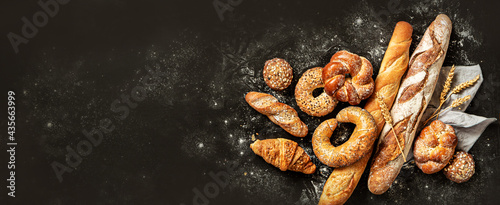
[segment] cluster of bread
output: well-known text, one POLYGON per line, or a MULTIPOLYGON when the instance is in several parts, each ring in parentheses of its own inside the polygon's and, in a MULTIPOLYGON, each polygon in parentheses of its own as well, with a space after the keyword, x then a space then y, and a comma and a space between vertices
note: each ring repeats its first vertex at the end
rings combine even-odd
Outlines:
MULTIPOLYGON (((313 149, 315 154, 322 163, 335 168, 325 183, 319 204, 344 204, 352 194, 373 152, 374 154, 368 178, 368 189, 375 194, 382 194, 388 190, 400 171, 412 146, 422 115, 432 96, 447 50, 452 29, 452 23, 446 15, 440 13, 430 25, 422 37, 420 42, 411 56, 409 54, 413 29, 409 23, 401 21, 397 23, 375 80, 372 79, 373 69, 371 64, 367 59, 347 51, 338 51, 324 68, 318 67, 307 70, 299 80, 295 89, 295 96, 297 104, 302 111, 312 116, 320 117, 331 113, 339 101, 346 102, 352 105, 357 105, 363 100, 368 99, 364 109, 352 106, 341 110, 335 118, 324 121, 316 129, 313 135, 313 149), (338 122, 351 122, 356 124, 356 128, 347 142, 337 147, 330 144, 330 138, 338 122), (317 96, 313 96, 313 90, 324 87, 324 92, 317 96), (378 143, 374 142, 379 137, 378 143)), ((474 162, 471 155, 464 152, 454 153, 458 141, 452 127, 436 120, 423 130, 415 141, 414 150, 415 162, 424 173, 431 174, 442 170, 450 180, 460 183, 468 180, 474 173, 474 162)), ((315 172, 316 167, 302 148, 292 141, 280 138, 258 141, 251 145, 252 150, 267 161, 283 171, 290 170, 310 174, 315 172)), ((268 116, 270 120, 294 136, 305 137, 308 133, 308 128, 299 118, 297 113, 291 106, 285 105, 269 94, 254 92, 248 92, 245 99, 257 111, 268 116)), ((266 62, 263 73, 264 80, 269 87, 278 91, 286 89, 292 83, 293 69, 285 60, 276 58, 266 62)))

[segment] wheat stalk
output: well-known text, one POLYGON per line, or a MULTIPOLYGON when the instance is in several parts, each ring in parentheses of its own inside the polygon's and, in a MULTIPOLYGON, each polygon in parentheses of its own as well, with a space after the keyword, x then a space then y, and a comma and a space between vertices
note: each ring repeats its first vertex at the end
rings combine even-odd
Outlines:
POLYGON ((393 133, 397 143, 402 155, 405 162, 406 162, 406 158, 405 156, 397 135, 394 130, 392 117, 391 116, 388 108, 384 102, 383 99, 379 93, 377 91, 376 96, 376 98, 380 108, 381 108, 381 112, 383 117, 387 124, 389 124, 393 133))
POLYGON ((453 108, 457 107, 461 105, 467 101, 470 100, 471 96, 469 95, 466 96, 461 98, 459 98, 453 101, 451 106, 449 107, 453 108))
MULTIPOLYGON (((449 95, 443 100, 443 96, 447 94, 443 94, 446 89, 446 93, 449 90, 448 79, 450 79, 450 74, 451 75, 454 75, 454 69, 455 71, 454 66, 453 66, 449 74, 442 92, 440 98, 440 104, 439 106, 434 112, 429 119, 425 121, 424 125, 428 123, 432 118, 436 117, 436 120, 442 112, 440 110, 445 101, 446 102, 451 96, 451 95, 460 93, 463 90, 473 85, 479 80, 480 76, 481 75, 478 75, 473 79, 460 84, 459 85, 454 87, 449 95)), ((462 98, 466 98, 468 96, 466 96, 462 98)), ((445 109, 451 108, 451 106, 445 109)), ((450 81, 450 86, 451 84, 451 80, 450 81)), ((452 80, 453 76, 451 78, 452 80)))
POLYGON ((426 121, 425 121, 424 125, 428 123, 431 119, 437 116, 443 112, 449 109, 457 107, 461 105, 472 98, 470 97, 472 96, 468 95, 461 98, 459 98, 453 101, 451 105, 445 109, 436 114, 432 116, 426 121))
POLYGON ((452 80, 454 76, 455 66, 456 65, 453 65, 448 74, 448 76, 445 82, 445 84, 441 93, 440 100, 440 105, 444 104, 446 97, 447 94, 450 89, 452 80))
POLYGON ((443 89, 440 96, 440 102, 438 108, 431 114, 433 115, 437 113, 439 111, 446 100, 447 99, 446 96, 448 92, 450 89, 452 80, 454 76, 455 66, 456 65, 453 65, 448 74, 448 76, 443 87, 443 89))
POLYGON ((451 92, 451 94, 456 94, 469 87, 473 85, 479 80, 480 76, 481 75, 477 75, 475 78, 466 82, 462 83, 454 88, 451 92))

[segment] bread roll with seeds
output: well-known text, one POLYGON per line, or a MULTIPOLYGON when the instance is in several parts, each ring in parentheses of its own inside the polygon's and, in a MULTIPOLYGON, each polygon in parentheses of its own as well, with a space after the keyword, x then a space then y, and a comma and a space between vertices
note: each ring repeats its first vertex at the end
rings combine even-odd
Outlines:
POLYGON ((475 172, 475 163, 471 154, 468 153, 463 151, 458 151, 453 157, 450 161, 449 165, 444 168, 443 172, 448 179, 457 183, 462 183, 468 181, 472 176, 475 172))
POLYGON ((283 59, 279 58, 276 58, 266 61, 263 72, 263 76, 266 83, 271 89, 279 91, 286 89, 291 83, 293 78, 293 70, 291 66, 283 59))

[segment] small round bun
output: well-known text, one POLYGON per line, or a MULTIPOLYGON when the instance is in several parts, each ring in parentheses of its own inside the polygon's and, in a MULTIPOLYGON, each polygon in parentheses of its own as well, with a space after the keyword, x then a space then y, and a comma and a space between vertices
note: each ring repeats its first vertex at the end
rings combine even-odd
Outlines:
POLYGON ((271 89, 279 91, 286 89, 291 83, 293 78, 293 70, 291 66, 283 59, 279 58, 276 58, 266 61, 263 72, 263 76, 266 83, 271 89))
POLYGON ((472 155, 468 153, 463 151, 460 151, 455 154, 447 167, 445 167, 443 171, 446 177, 452 181, 453 181, 457 183, 462 183, 468 181, 472 176, 475 172, 475 164, 472 155))

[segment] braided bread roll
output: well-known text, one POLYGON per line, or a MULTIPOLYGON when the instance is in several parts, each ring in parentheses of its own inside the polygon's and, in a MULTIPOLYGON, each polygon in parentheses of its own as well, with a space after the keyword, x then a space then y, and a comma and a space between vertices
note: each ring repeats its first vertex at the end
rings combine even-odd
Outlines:
POLYGON ((439 120, 435 120, 428 126, 423 129, 420 134, 415 140, 413 154, 414 152, 415 161, 416 165, 426 174, 432 174, 442 170, 449 162, 455 152, 455 148, 458 142, 458 139, 452 126, 446 124, 439 120))
POLYGON ((282 171, 290 170, 291 171, 301 172, 307 174, 311 174, 315 172, 316 168, 315 164, 313 164, 309 156, 297 143, 291 140, 281 138, 275 139, 257 140, 249 146, 254 152, 256 154, 263 157, 266 162, 278 168, 282 171))
POLYGON ((390 126, 386 124, 383 129, 380 138, 371 167, 368 182, 368 187, 371 192, 375 194, 382 194, 388 190, 399 173, 404 163, 398 143, 403 147, 404 154, 407 155, 411 147, 421 118, 432 96, 448 47, 452 26, 451 20, 445 14, 439 14, 427 29, 410 59, 408 71, 401 83, 396 100, 391 110, 391 114, 394 124, 395 137, 390 126))
POLYGON ((246 94, 245 99, 250 106, 262 114, 266 115, 272 122, 280 126, 286 131, 294 136, 299 137, 304 137, 308 134, 308 129, 305 123, 302 122, 298 116, 298 113, 291 107, 283 103, 278 102, 276 98, 271 95, 263 93, 255 92, 250 92, 246 94))
POLYGON ((365 58, 344 50, 342 50, 334 54, 328 64, 323 69, 322 77, 325 85, 324 89, 327 94, 331 96, 335 96, 338 101, 347 102, 352 105, 357 105, 363 100, 369 97, 373 92, 374 86, 374 82, 372 78, 373 72, 373 68, 370 62, 365 58), (345 74, 349 74, 353 77, 346 77, 345 74))
MULTIPOLYGON (((375 81, 375 89, 374 93, 368 100, 364 108, 372 115, 377 126, 377 131, 376 136, 378 137, 385 123, 380 108, 376 99, 376 94, 378 93, 383 96, 383 100, 386 105, 390 109, 396 96, 400 83, 401 78, 406 71, 408 66, 409 56, 409 48, 412 40, 411 38, 413 29, 411 25, 403 21, 401 21, 396 24, 393 34, 386 51, 379 72, 375 81)), ((338 168, 334 169, 330 176, 325 184, 319 203, 320 205, 333 204, 344 204, 352 194, 360 179, 372 153, 373 145, 369 152, 358 161, 353 164, 346 167, 338 168)))

